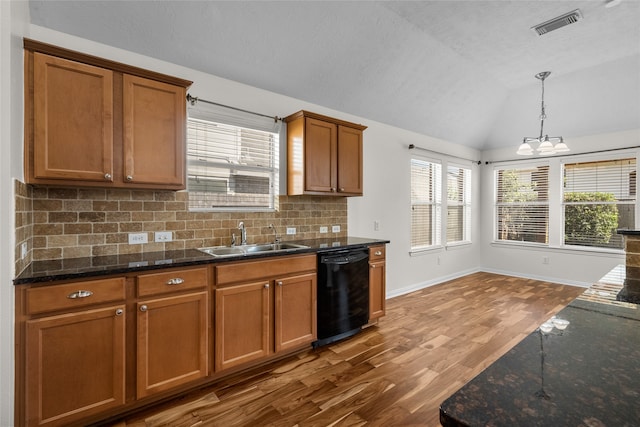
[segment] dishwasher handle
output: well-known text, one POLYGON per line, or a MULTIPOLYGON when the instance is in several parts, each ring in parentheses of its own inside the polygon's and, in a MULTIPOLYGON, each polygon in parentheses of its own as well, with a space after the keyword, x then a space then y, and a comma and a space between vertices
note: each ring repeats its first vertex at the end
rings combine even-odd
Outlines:
POLYGON ((368 252, 364 251, 355 251, 353 252, 345 252, 338 254, 326 255, 321 257, 320 261, 322 264, 343 265, 350 264, 365 260, 368 260, 368 252))

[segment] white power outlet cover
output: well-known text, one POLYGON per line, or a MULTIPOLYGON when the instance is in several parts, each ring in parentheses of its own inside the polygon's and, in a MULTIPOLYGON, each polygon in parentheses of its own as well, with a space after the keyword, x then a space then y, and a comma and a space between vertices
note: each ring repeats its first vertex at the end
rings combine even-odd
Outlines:
POLYGON ((28 248, 27 243, 28 242, 23 242, 21 245, 21 259, 24 259, 27 255, 28 248))
POLYGON ((155 235, 155 242, 171 242, 172 240, 172 232, 156 232, 155 235))
POLYGON ((294 227, 287 227, 286 230, 286 234, 289 235, 295 235, 296 233, 296 228, 294 227))
POLYGON ((335 233, 339 233, 341 229, 340 225, 333 225, 332 228, 332 232, 335 233))
POLYGON ((326 226, 321 226, 319 230, 320 233, 328 233, 328 227, 326 226))
POLYGON ((148 237, 147 233, 129 233, 128 238, 129 245, 130 244, 141 244, 148 243, 148 237))

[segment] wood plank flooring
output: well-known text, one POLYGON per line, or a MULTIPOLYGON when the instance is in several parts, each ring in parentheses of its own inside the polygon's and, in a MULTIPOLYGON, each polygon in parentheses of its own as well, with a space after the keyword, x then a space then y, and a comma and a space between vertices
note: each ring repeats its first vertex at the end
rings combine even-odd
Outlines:
POLYGON ((582 288, 485 273, 476 273, 461 278, 388 300, 386 316, 375 326, 348 340, 293 356, 223 380, 207 388, 112 424, 119 427, 168 426, 177 427, 210 426, 439 426, 438 409, 441 402, 511 348, 539 325, 583 292, 582 288))

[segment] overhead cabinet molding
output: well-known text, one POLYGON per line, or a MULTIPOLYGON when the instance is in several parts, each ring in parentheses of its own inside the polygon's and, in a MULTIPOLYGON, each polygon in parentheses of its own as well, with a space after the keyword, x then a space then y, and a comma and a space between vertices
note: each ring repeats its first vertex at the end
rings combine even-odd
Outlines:
POLYGON ((300 111, 285 118, 287 125, 287 195, 363 196, 363 141, 362 136, 366 126, 356 124, 306 111, 300 111))
POLYGON ((25 38, 25 179, 28 184, 103 187, 164 189, 179 190, 185 187, 186 90, 192 82, 30 40, 25 38))

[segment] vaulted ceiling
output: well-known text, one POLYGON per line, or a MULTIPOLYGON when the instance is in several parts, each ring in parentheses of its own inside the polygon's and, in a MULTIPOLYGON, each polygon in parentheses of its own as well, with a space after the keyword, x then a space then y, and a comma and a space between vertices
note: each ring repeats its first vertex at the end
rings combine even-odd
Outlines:
POLYGON ((540 82, 533 77, 540 71, 553 71, 545 84, 549 134, 571 137, 640 128, 640 0, 623 0, 615 7, 605 7, 605 0, 521 1, 227 1, 30 1, 31 23, 103 43, 355 115, 478 149, 487 149, 518 145, 523 136, 536 136, 539 130, 540 82), (583 20, 538 37, 530 27, 576 9, 580 9, 583 20))

